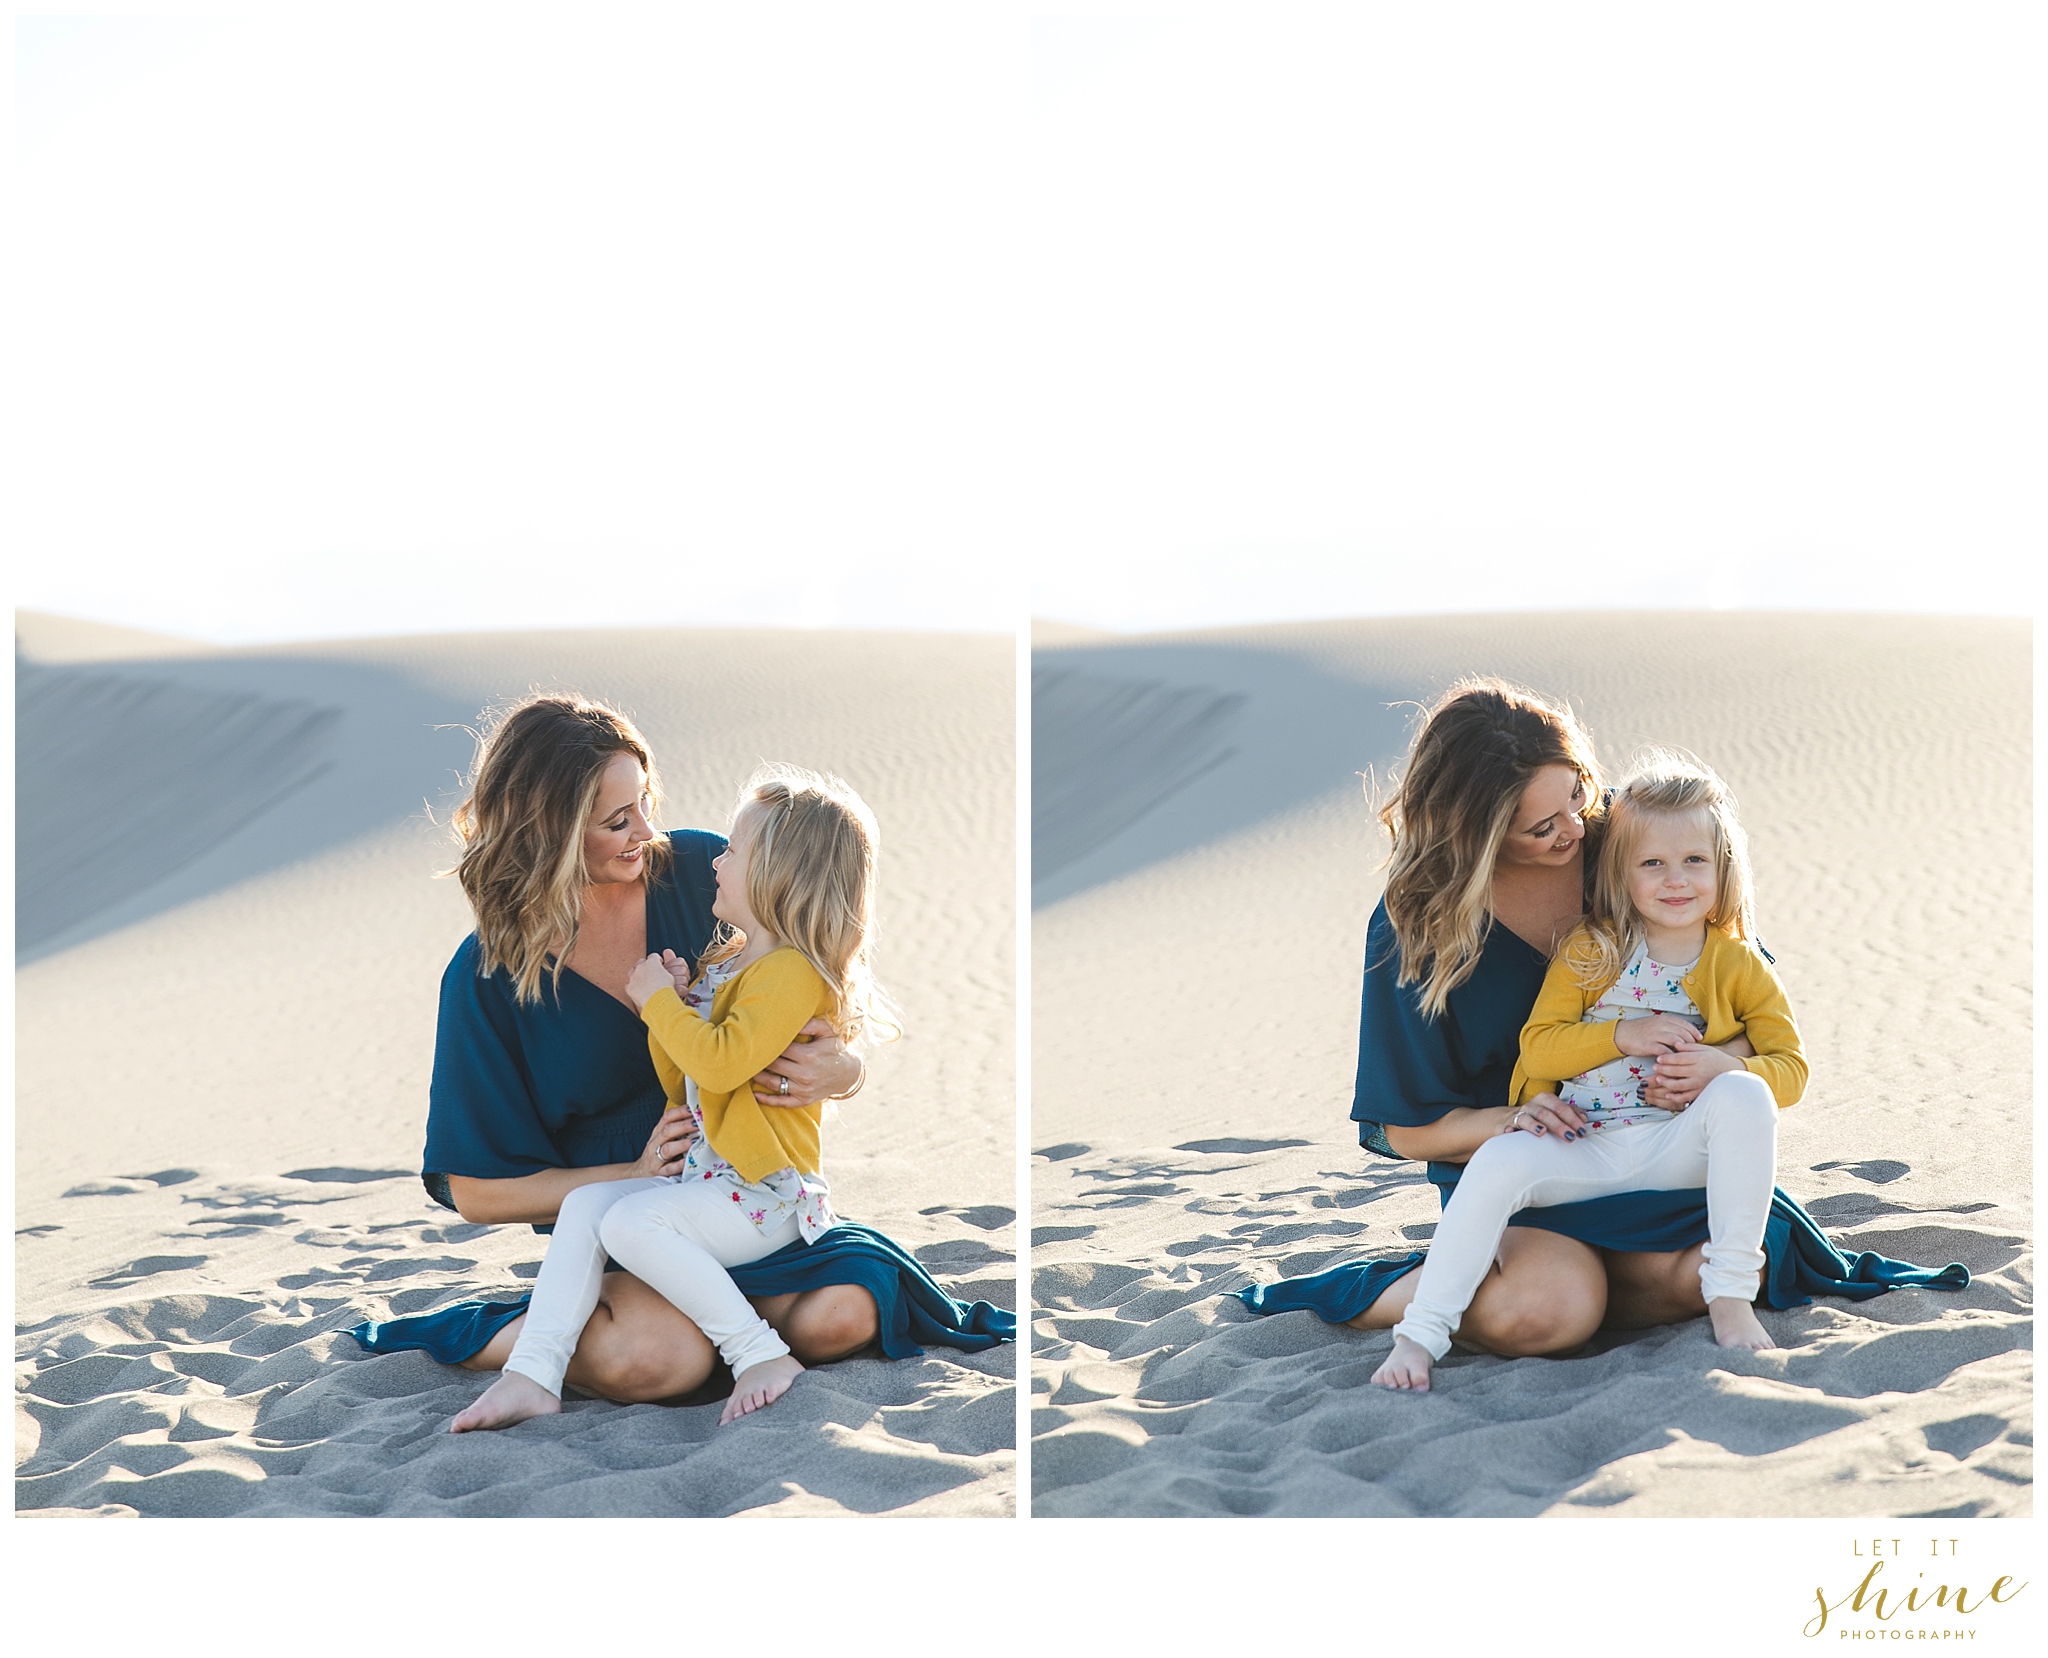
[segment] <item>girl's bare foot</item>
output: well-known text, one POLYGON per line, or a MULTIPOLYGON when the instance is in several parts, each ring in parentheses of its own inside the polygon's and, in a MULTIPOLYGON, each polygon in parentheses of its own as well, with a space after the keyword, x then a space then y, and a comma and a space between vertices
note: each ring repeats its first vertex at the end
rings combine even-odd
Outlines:
POLYGON ((1725 1347, 1765 1350, 1777 1349, 1778 1345, 1761 1324, 1751 1303, 1735 1297, 1718 1297, 1708 1302, 1708 1311, 1716 1344, 1725 1347))
POLYGON ((454 1418, 448 1430, 452 1433, 503 1428, 535 1416, 561 1413, 561 1399, 533 1380, 519 1373, 508 1371, 501 1375, 476 1402, 454 1418))
POLYGON ((1396 1336, 1391 1354, 1370 1379, 1373 1384, 1396 1390, 1429 1391, 1432 1358, 1419 1344, 1404 1336, 1396 1336))
POLYGON ((749 1367, 737 1374, 733 1391, 726 1404, 719 1423, 724 1426, 773 1402, 784 1394, 804 1368, 792 1355, 785 1355, 749 1367))

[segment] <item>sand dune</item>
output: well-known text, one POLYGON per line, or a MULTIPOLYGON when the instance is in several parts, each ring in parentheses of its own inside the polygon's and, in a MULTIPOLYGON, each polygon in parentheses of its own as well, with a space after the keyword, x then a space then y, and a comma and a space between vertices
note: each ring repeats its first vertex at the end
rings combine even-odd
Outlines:
POLYGON ((1075 691, 1099 685, 1091 743, 1034 751, 1035 786, 1150 788, 1161 803, 1082 855, 1034 872, 1034 1514, 1997 1515, 2031 1512, 2029 647, 2025 624, 1951 619, 1706 615, 1401 619, 1118 641, 1062 638, 1035 651, 1034 671, 1062 676, 1070 725, 1091 727, 1075 691), (1508 1362, 1455 1350, 1431 1396, 1393 1396, 1366 1385, 1389 1340, 1328 1327, 1304 1313, 1254 1320, 1228 1291, 1357 1257, 1405 1253, 1434 1230, 1438 1203, 1419 1170, 1362 1153, 1348 1122, 1360 959, 1382 851, 1357 776, 1400 760, 1411 701, 1471 670, 1499 673, 1574 699, 1611 767, 1648 741, 1691 746, 1732 781, 1752 836, 1764 930, 1800 1016, 1815 1077, 1807 1098, 1781 1120, 1780 1179, 1846 1247, 1971 1267, 1978 1281, 1960 1296, 1919 1289, 1765 1315, 1784 1351, 1735 1355, 1710 1346, 1703 1323, 1600 1339, 1565 1360, 1508 1362), (1110 731, 1134 686, 1151 696, 1238 698, 1226 756, 1189 777, 1186 748, 1141 762, 1110 731))
POLYGON ((880 968, 911 1024, 828 1134, 828 1161, 844 1212, 890 1231, 959 1296, 1012 1304, 1013 663, 1007 638, 771 633, 620 632, 389 640, 268 650, 179 652, 23 617, 20 708, 22 879, 83 889, 47 903, 40 939, 17 939, 17 1507, 36 1512, 536 1514, 919 1513, 1001 1515, 1013 1509, 1013 1351, 850 1362, 813 1373, 777 1408, 719 1433, 715 1409, 573 1403, 561 1418, 507 1435, 449 1439, 439 1431, 485 1380, 412 1355, 368 1359, 342 1331, 354 1322, 524 1289, 543 1247, 526 1227, 478 1228, 428 1203, 417 1181, 438 974, 468 923, 459 889, 432 876, 450 861, 444 819, 480 707, 540 686, 608 695, 636 715, 664 766, 671 824, 721 824, 742 775, 763 756, 840 770, 875 806, 886 836, 880 968), (50 799, 88 730, 101 767, 85 834, 50 799))

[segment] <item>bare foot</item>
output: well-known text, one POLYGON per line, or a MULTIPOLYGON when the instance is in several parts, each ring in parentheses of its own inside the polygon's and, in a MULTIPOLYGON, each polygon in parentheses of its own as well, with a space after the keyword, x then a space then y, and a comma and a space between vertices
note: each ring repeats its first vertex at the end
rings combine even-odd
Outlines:
POLYGON ((1725 1347, 1759 1350, 1776 1350, 1778 1346, 1758 1319, 1751 1303, 1735 1297, 1717 1297, 1707 1304, 1716 1344, 1725 1347))
POLYGON ((448 1430, 452 1433, 503 1428, 535 1416, 560 1413, 562 1407, 560 1397, 549 1392, 537 1382, 519 1373, 508 1371, 501 1375, 476 1402, 454 1418, 448 1430))
POLYGON ((792 1355, 786 1355, 751 1366, 739 1373, 720 1419, 722 1427, 773 1402, 784 1394, 804 1368, 792 1355))
POLYGON ((1404 1336, 1396 1336, 1391 1354, 1370 1379, 1373 1384, 1396 1390, 1429 1391, 1432 1358, 1419 1344, 1404 1336))

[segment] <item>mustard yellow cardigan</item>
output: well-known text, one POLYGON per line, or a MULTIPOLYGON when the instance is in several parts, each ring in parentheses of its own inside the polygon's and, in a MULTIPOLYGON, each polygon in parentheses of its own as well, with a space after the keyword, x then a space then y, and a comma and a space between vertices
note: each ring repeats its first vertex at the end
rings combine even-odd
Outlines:
POLYGON ((671 985, 658 991, 642 1006, 641 1015, 650 1032, 650 1053, 671 1104, 684 1101, 684 1076, 696 1079, 705 1135, 714 1150, 752 1183, 788 1166, 806 1173, 821 1173, 821 1105, 763 1108, 746 1084, 788 1047, 811 1017, 830 1017, 836 1002, 822 977, 798 950, 782 946, 752 963, 716 990, 708 1022, 686 1006, 671 985))
MULTIPOLYGON (((1772 968, 1750 943, 1710 927, 1700 957, 1680 982, 1708 1025, 1703 1040, 1713 1046, 1743 1033, 1757 1052, 1741 1064, 1767 1082, 1780 1109, 1796 1104, 1805 1090, 1809 1074, 1788 1000, 1772 968)), ((1510 1086, 1510 1099, 1517 1107, 1564 1081, 1621 1057, 1614 1040, 1615 1021, 1584 1023, 1584 1014, 1614 981, 1610 979, 1589 988, 1578 983, 1561 952, 1552 962, 1520 1040, 1520 1055, 1510 1086)))

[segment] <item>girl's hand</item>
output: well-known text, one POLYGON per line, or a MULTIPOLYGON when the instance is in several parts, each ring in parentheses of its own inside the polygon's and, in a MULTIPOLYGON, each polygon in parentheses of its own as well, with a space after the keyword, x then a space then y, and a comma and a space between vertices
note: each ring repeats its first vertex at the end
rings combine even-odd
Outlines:
POLYGON ((676 1172, 696 1135, 695 1123, 685 1105, 673 1105, 665 1111, 653 1131, 642 1155, 633 1166, 629 1178, 655 1177, 676 1172))
POLYGON ((808 1106, 855 1093, 864 1081, 865 1066, 825 1020, 814 1018, 804 1026, 797 1039, 770 1066, 754 1078, 751 1085, 758 1103, 768 1106, 808 1106))
MULTIPOLYGON (((1675 1076, 1665 1077, 1661 1059, 1659 1067, 1643 1084, 1644 1104, 1674 1112, 1681 1112, 1692 1103, 1711 1076, 1703 1076, 1696 1082, 1679 1082, 1675 1076)), ((1744 1034, 1739 1033, 1727 1042, 1713 1045, 1711 1050, 1729 1058, 1737 1065, 1742 1059, 1754 1056, 1755 1050, 1744 1034)), ((1715 1074, 1732 1066, 1716 1067, 1715 1074)))
POLYGON ((673 987, 673 977, 662 956, 650 954, 632 969, 625 986, 626 992, 636 1009, 642 1009, 650 998, 661 989, 673 987))
POLYGON ((1637 1057, 1665 1054, 1700 1045, 1700 1033, 1689 1021, 1677 1015, 1660 1013, 1620 1019, 1616 1024, 1613 1039, 1621 1054, 1637 1057))
POLYGON ((1659 1057, 1655 1069, 1656 1080, 1683 1094, 1688 1105, 1715 1076, 1732 1071, 1745 1069, 1740 1060, 1709 1046, 1698 1045, 1685 1050, 1659 1057))
POLYGON ((664 949, 661 953, 661 962, 668 972, 674 989, 679 997, 684 997, 689 989, 692 977, 688 962, 679 956, 671 949, 664 949))
POLYGON ((1510 1115, 1502 1133, 1523 1132, 1539 1136, 1553 1135, 1567 1141, 1583 1138, 1587 1136, 1586 1118, 1578 1108, 1550 1093, 1541 1093, 1510 1115))

